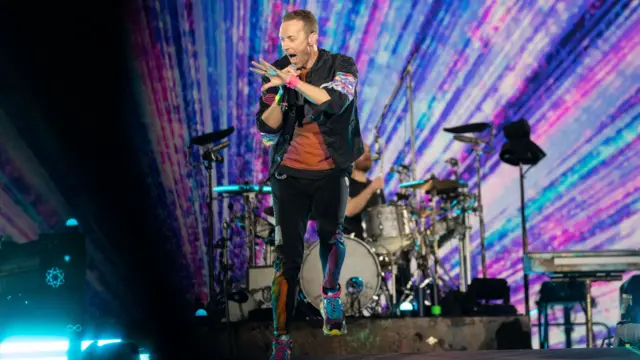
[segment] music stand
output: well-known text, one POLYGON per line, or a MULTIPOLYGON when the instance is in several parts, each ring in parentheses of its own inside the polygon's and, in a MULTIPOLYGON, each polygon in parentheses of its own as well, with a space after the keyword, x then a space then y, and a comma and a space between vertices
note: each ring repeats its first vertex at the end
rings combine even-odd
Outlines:
MULTIPOLYGON (((523 250, 523 257, 528 253, 528 239, 526 223, 524 181, 525 175, 531 168, 539 163, 546 155, 542 149, 530 139, 531 128, 527 120, 522 118, 505 126, 503 130, 506 140, 500 151, 499 158, 505 163, 519 168, 521 215, 522 238, 523 250), (523 171, 523 165, 529 165, 527 171, 523 171)), ((526 316, 530 317, 529 292, 529 277, 525 271, 524 276, 525 308, 526 316)))

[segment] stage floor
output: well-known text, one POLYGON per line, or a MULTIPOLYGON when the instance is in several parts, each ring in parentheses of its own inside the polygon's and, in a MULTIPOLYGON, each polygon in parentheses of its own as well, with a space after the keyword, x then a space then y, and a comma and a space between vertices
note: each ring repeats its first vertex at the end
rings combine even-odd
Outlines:
POLYGON ((569 349, 547 350, 500 350, 478 351, 463 351, 437 352, 426 354, 397 354, 375 355, 350 355, 322 357, 298 357, 294 355, 295 360, 453 360, 531 360, 535 359, 554 360, 572 360, 576 359, 585 360, 607 360, 611 359, 626 360, 636 360, 640 359, 640 351, 629 348, 595 348, 593 349, 569 349))

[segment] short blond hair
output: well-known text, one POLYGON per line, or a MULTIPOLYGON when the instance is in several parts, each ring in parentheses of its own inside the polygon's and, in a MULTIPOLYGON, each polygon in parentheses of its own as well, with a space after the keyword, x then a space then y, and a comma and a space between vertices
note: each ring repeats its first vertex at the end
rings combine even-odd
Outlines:
POLYGON ((285 14, 282 19, 283 22, 294 20, 299 20, 303 22, 306 34, 317 33, 318 31, 318 23, 316 18, 313 13, 307 10, 295 10, 285 14))

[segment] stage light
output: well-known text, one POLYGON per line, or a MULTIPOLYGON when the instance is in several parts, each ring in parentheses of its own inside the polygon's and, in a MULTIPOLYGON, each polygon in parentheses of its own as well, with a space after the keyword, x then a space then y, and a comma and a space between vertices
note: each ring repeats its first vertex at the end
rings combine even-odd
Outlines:
POLYGON ((74 227, 79 225, 78 221, 74 218, 69 218, 66 222, 66 224, 64 224, 68 227, 74 227))
POLYGON ((198 309, 195 313, 195 316, 199 317, 203 317, 208 315, 206 310, 202 309, 198 309))
POLYGON ((400 311, 413 311, 414 309, 413 304, 409 302, 404 302, 400 304, 400 311))

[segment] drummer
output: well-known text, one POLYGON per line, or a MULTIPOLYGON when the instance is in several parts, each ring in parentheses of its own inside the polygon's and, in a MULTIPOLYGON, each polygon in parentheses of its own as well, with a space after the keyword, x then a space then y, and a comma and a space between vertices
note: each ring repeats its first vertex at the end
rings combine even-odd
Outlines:
POLYGON ((362 211, 372 206, 383 204, 386 202, 382 191, 384 183, 383 178, 379 176, 372 180, 367 179, 366 173, 372 168, 372 158, 369 146, 364 144, 364 154, 355 161, 349 184, 349 196, 346 209, 346 214, 344 224, 344 234, 348 234, 354 236, 359 239, 364 240, 364 231, 362 223, 362 211))

